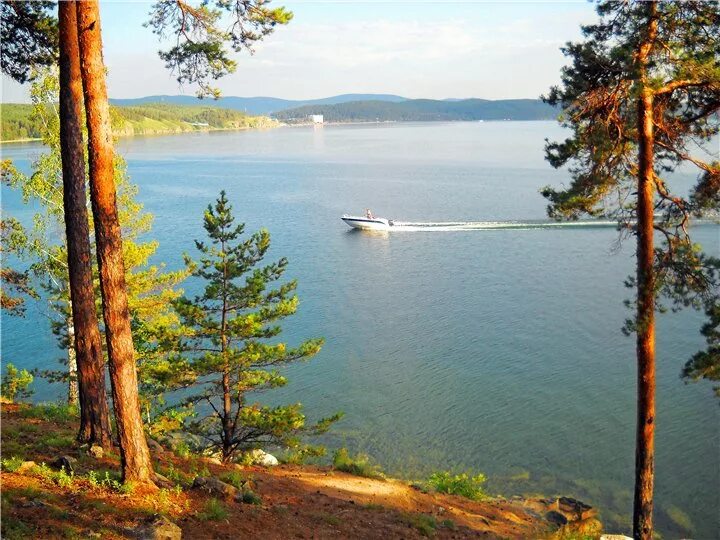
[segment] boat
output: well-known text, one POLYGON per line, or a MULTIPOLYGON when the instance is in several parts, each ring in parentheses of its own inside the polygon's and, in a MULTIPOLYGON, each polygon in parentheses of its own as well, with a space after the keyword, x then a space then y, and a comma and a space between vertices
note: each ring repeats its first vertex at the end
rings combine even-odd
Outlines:
POLYGON ((360 216, 354 216, 344 215, 340 218, 349 226, 356 229, 386 231, 391 229, 394 225, 393 221, 388 219, 374 216, 371 213, 370 215, 360 216))

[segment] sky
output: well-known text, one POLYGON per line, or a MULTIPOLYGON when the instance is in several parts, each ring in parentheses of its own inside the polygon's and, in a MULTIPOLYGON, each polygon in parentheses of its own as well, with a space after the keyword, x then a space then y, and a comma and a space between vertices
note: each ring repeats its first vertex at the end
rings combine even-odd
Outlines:
MULTIPOLYGON (((568 2, 411 1, 273 0, 272 6, 282 5, 294 12, 294 18, 288 26, 280 27, 256 46, 254 55, 243 52, 232 56, 239 64, 236 72, 220 80, 218 85, 225 96, 269 96, 290 99, 311 99, 347 93, 389 93, 411 98, 483 98, 487 99, 536 98, 559 80, 559 70, 566 62, 559 49, 566 41, 580 39, 579 25, 595 20, 593 6, 585 1, 568 2)), ((180 87, 156 54, 162 45, 148 27, 144 28, 152 2, 103 0, 101 4, 101 19, 110 98, 128 98, 162 94, 195 95, 196 87, 180 87)), ((28 102, 28 89, 2 76, 2 103, 28 102)))

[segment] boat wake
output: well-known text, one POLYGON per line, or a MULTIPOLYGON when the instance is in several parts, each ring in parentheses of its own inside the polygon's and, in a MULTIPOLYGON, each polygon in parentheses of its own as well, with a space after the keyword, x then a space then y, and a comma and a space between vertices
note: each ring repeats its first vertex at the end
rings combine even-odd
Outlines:
POLYGON ((389 230, 400 232, 432 232, 455 231, 494 230, 502 230, 509 229, 524 230, 558 228, 617 228, 617 222, 608 220, 586 220, 571 222, 541 221, 475 221, 453 222, 414 222, 394 221, 389 230))

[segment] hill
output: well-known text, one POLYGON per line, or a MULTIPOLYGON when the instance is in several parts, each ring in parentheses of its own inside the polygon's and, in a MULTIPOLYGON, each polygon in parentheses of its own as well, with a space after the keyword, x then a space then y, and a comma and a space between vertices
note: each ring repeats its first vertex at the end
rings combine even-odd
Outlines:
POLYGON ((256 115, 266 115, 281 110, 309 105, 324 105, 367 100, 397 102, 407 100, 403 97, 389 94, 344 94, 324 98, 307 100, 293 100, 270 97, 240 97, 232 96, 222 97, 217 100, 201 100, 192 96, 168 95, 159 95, 127 99, 110 99, 111 103, 118 106, 140 105, 151 103, 161 103, 171 105, 193 106, 203 105, 226 109, 233 109, 256 115))
POLYGON ((271 115, 281 121, 304 121, 310 114, 322 114, 327 122, 407 121, 460 121, 495 120, 551 120, 556 118, 557 110, 539 100, 529 99, 497 100, 468 99, 462 100, 439 100, 417 99, 398 102, 384 102, 372 100, 357 101, 325 105, 308 105, 280 111, 271 115))
POLYGON ((2 537, 8 540, 30 538, 101 538, 110 540, 126 538, 266 538, 422 538, 531 538, 560 539, 596 537, 601 525, 593 516, 597 512, 571 499, 493 498, 480 501, 419 489, 399 480, 361 477, 328 468, 282 465, 270 468, 220 463, 214 458, 176 454, 153 440, 150 447, 161 490, 145 493, 119 484, 119 457, 115 448, 91 454, 76 443, 77 417, 64 405, 34 406, 2 404, 2 537))
MULTIPOLYGON (((155 103, 143 105, 123 107, 111 106, 114 134, 124 136, 176 133, 200 131, 260 128, 277 126, 277 122, 265 116, 250 116, 243 112, 209 106, 183 106, 155 103)), ((40 127, 32 117, 32 105, 18 104, 1 104, 0 109, 1 124, 0 129, 0 141, 26 140, 40 138, 40 127)))

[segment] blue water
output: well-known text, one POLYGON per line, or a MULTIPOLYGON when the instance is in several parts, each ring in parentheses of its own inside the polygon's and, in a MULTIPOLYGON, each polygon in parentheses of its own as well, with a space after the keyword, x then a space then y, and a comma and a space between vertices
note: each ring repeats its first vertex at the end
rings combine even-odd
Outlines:
MULTIPOLYGON (((489 475, 489 491, 506 494, 541 493, 574 495, 600 507, 608 530, 628 532, 632 505, 635 395, 634 340, 619 332, 627 313, 621 302, 632 294, 621 283, 633 270, 633 241, 615 251, 616 231, 607 227, 450 230, 371 234, 349 230, 338 217, 369 207, 378 215, 410 222, 538 221, 545 217, 545 203, 537 189, 569 180, 566 172, 552 170, 543 160, 543 139, 561 137, 561 130, 551 122, 487 122, 281 128, 272 131, 199 134, 122 140, 119 147, 147 210, 156 215, 152 236, 161 242, 156 258, 172 268, 182 266, 182 252, 194 253, 193 238, 202 238, 202 211, 224 188, 248 231, 264 226, 273 234, 272 256, 290 258, 289 275, 299 279, 300 311, 284 325, 287 341, 324 335, 327 345, 313 361, 287 369, 290 385, 262 398, 277 402, 302 401, 311 419, 342 410, 346 415, 324 442, 368 453, 390 473, 417 479, 438 468, 472 469, 489 475)), ((663 314, 658 327, 658 383, 656 513, 659 530, 667 537, 717 538, 720 502, 720 410, 708 383, 685 385, 678 377, 685 360, 703 345, 700 313, 663 314), (677 523, 678 510, 688 516, 692 529, 677 523)), ((2 357, 24 367, 52 367, 63 353, 55 346, 45 314, 47 307, 31 305, 25 320, 3 318, 2 357)), ((3 155, 25 170, 42 148, 35 145, 3 146, 3 155)), ((696 227, 694 237, 713 253, 720 252, 717 226, 696 227)), ((3 210, 27 219, 29 213, 12 193, 3 190, 3 210)), ((64 389, 38 384, 38 399, 56 399, 64 389)), ((687 172, 674 176, 673 185, 685 193, 695 178, 687 172)))

